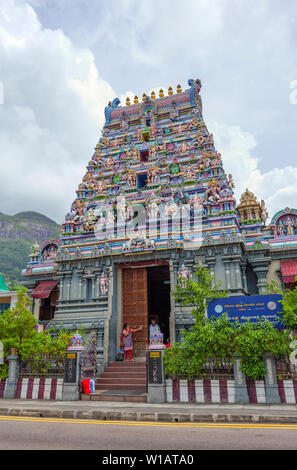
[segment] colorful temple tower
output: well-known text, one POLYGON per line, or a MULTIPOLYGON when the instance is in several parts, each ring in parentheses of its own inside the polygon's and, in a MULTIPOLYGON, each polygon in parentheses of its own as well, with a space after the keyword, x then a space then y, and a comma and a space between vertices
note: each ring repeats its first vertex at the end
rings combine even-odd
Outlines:
MULTIPOLYGON (((253 194, 246 190, 237 208, 233 192, 234 185, 232 175, 225 173, 220 152, 215 149, 213 136, 208 130, 203 118, 201 95, 201 83, 198 79, 188 81, 189 88, 183 92, 179 84, 175 94, 170 86, 167 97, 161 89, 157 98, 153 91, 150 97, 144 94, 141 101, 135 96, 133 105, 127 97, 126 106, 121 106, 117 98, 105 108, 105 125, 84 177, 76 192, 76 197, 62 225, 61 239, 47 242, 32 250, 30 266, 24 272, 24 281, 36 302, 43 302, 55 293, 55 308, 44 323, 51 326, 75 329, 80 326, 97 335, 97 369, 99 374, 107 363, 115 358, 119 346, 121 327, 126 320, 133 327, 144 327, 134 338, 135 355, 144 356, 148 343, 148 327, 151 319, 156 318, 165 336, 172 341, 179 339, 181 330, 189 328, 194 322, 189 308, 181 308, 174 300, 171 292, 179 280, 190 278, 197 263, 203 263, 213 273, 230 295, 245 295, 262 292, 271 262, 271 241, 276 239, 280 232, 279 217, 273 226, 266 227, 267 212, 263 201, 259 204, 253 194)), ((286 221, 282 224, 294 235, 295 225, 286 221)))

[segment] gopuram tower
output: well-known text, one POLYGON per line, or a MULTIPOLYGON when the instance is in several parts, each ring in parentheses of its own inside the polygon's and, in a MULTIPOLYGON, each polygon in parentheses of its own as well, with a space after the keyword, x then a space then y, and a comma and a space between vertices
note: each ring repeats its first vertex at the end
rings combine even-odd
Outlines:
POLYGON ((76 197, 62 225, 61 238, 44 245, 41 250, 33 249, 30 265, 25 273, 29 289, 35 288, 37 280, 53 284, 58 296, 57 306, 46 325, 75 329, 81 327, 96 333, 97 343, 97 369, 100 373, 108 362, 115 359, 119 344, 122 326, 125 321, 133 328, 144 326, 134 337, 134 349, 136 356, 143 357, 148 346, 148 329, 151 319, 157 319, 165 337, 173 341, 179 339, 181 330, 189 328, 194 322, 189 308, 181 308, 174 300, 171 292, 181 279, 190 279, 197 263, 203 263, 213 273, 230 295, 244 295, 248 293, 246 270, 247 257, 234 196, 232 176, 224 171, 221 154, 215 149, 213 136, 208 130, 202 115, 201 84, 200 79, 188 81, 189 88, 183 92, 179 84, 175 94, 170 86, 167 97, 161 89, 158 98, 153 91, 150 96, 144 95, 140 101, 136 95, 132 104, 128 97, 124 107, 117 98, 105 108, 105 123, 101 137, 87 166, 86 173, 76 192, 76 197))

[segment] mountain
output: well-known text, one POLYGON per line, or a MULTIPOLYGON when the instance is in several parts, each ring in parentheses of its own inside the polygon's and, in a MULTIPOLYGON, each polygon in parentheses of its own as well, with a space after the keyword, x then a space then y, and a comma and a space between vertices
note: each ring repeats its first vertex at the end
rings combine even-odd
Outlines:
POLYGON ((0 213, 0 271, 8 284, 13 284, 17 281, 21 281, 21 270, 27 266, 32 245, 36 241, 40 244, 48 239, 59 238, 61 228, 57 223, 45 216, 39 213, 31 211, 26 212, 21 212, 13 216, 10 216, 0 213))

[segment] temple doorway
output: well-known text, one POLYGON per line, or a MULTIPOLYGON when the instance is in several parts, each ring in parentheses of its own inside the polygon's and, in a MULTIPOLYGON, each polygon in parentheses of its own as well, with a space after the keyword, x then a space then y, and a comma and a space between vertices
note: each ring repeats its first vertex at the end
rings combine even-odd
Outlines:
POLYGON ((149 344, 149 326, 153 318, 156 320, 164 336, 164 344, 169 337, 170 327, 169 328, 170 305, 170 274, 168 265, 144 265, 134 263, 135 265, 126 266, 121 266, 122 270, 122 325, 127 322, 131 328, 137 328, 142 325, 142 330, 137 332, 133 335, 133 348, 135 357, 145 357, 149 344))
POLYGON ((170 314, 170 274, 168 264, 163 266, 156 266, 147 268, 147 281, 148 303, 148 325, 150 325, 152 319, 156 320, 164 336, 164 342, 166 345, 166 341, 170 336, 169 318, 170 314))

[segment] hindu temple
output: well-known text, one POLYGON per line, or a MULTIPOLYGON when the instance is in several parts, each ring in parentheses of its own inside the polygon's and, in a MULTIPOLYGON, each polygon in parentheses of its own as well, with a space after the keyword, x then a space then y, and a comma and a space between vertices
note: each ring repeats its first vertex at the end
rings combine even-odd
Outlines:
POLYGON ((117 97, 105 107, 105 124, 93 154, 88 160, 84 177, 76 191, 76 196, 64 220, 60 238, 33 247, 28 266, 23 272, 23 281, 33 300, 32 310, 38 319, 41 329, 49 326, 73 329, 83 328, 95 337, 97 360, 97 375, 101 373, 108 363, 115 360, 119 348, 122 326, 126 321, 134 328, 143 327, 134 337, 134 353, 137 359, 144 357, 148 347, 150 323, 155 318, 165 338, 173 342, 179 339, 181 330, 190 328, 193 323, 191 309, 179 306, 174 300, 172 293, 179 279, 190 279, 198 262, 206 266, 227 291, 229 295, 248 295, 262 293, 266 281, 275 280, 284 286, 293 287, 297 273, 297 209, 286 208, 277 212, 267 224, 268 216, 264 201, 259 201, 247 188, 237 204, 234 195, 234 182, 231 174, 225 173, 222 156, 215 147, 214 137, 209 131, 203 117, 200 79, 190 79, 185 90, 178 84, 175 93, 171 86, 166 93, 162 90, 132 99, 128 98, 123 106, 117 97), (187 223, 182 228, 182 213, 187 223))

